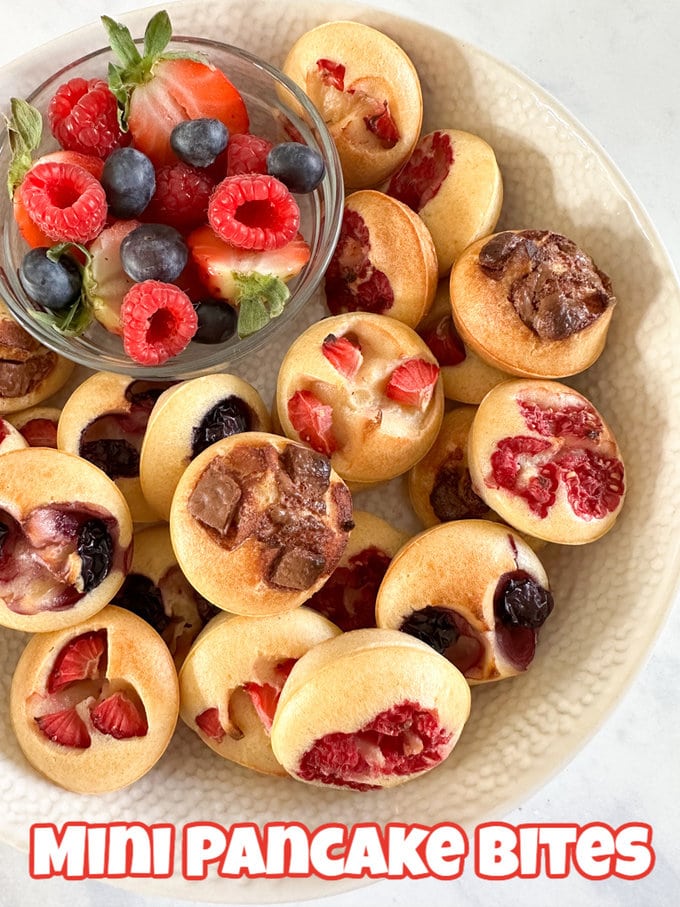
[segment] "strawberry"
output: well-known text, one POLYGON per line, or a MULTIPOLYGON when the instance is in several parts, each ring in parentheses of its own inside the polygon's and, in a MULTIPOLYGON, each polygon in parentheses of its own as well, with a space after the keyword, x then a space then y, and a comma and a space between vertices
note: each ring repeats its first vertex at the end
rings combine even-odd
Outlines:
POLYGON ((210 118, 221 120, 231 134, 247 132, 249 124, 247 110, 239 92, 220 70, 202 61, 179 56, 165 50, 173 34, 168 13, 161 11, 150 20, 145 31, 143 53, 139 52, 127 28, 106 16, 101 17, 113 50, 121 60, 121 65, 110 65, 109 86, 122 108, 122 122, 129 130, 135 147, 144 153, 159 167, 179 160, 170 146, 170 134, 177 124, 189 119, 210 118))
POLYGON ((91 305, 94 316, 107 330, 117 334, 122 334, 122 326, 120 320, 120 307, 125 296, 135 283, 123 270, 120 258, 120 244, 126 235, 141 224, 135 220, 121 220, 103 230, 89 247, 90 257, 83 271, 83 286, 86 297, 91 305))
POLYGON ((463 362, 466 357, 465 347, 455 328, 451 315, 443 315, 437 322, 419 330, 418 332, 425 342, 441 366, 454 366, 463 362))
POLYGON ((136 704, 124 691, 118 691, 100 702, 91 710, 90 714, 93 726, 103 734, 112 736, 116 739, 124 739, 145 736, 148 731, 148 724, 143 706, 136 704))
POLYGON ((423 359, 412 358, 405 361, 396 367, 390 376, 385 392, 389 398, 403 404, 424 409, 430 402, 440 371, 439 367, 423 359))
POLYGON ((332 422, 333 412, 331 406, 323 404, 315 394, 307 390, 302 390, 296 392, 288 401, 287 407, 288 417, 293 428, 304 442, 308 443, 314 450, 327 456, 331 455, 337 448, 337 443, 332 430, 332 422))
POLYGON ((24 424, 20 430, 21 434, 29 445, 35 447, 44 447, 57 448, 57 421, 44 417, 32 419, 24 424))
POLYGON ((216 188, 211 197, 208 209, 208 222, 220 238, 240 248, 260 251, 282 248, 296 236, 300 223, 300 212, 298 204, 286 186, 279 180, 269 175, 249 173, 225 178, 216 188))
POLYGON ((128 139, 119 126, 117 101, 106 83, 100 79, 87 79, 76 77, 61 85, 50 101, 47 113, 53 135, 64 149, 96 156, 103 160, 116 148, 127 143, 128 139))
POLYGON ((221 743, 225 735, 225 731, 220 724, 218 708, 214 707, 208 709, 196 716, 195 722, 199 729, 207 736, 221 743))
POLYGON ((68 685, 79 681, 97 679, 104 673, 106 665, 107 640, 105 630, 88 632, 74 638, 65 645, 57 656, 47 682, 47 689, 50 694, 60 691, 68 685))
POLYGON ((360 344, 351 340, 345 336, 339 338, 330 333, 322 342, 322 353, 335 369, 346 378, 351 379, 356 375, 363 361, 360 344))
POLYGON ((91 741, 86 725, 74 707, 38 717, 35 720, 42 733, 51 740, 61 745, 79 749, 89 748, 91 741))
POLYGON ((249 695, 255 709, 267 733, 271 730, 277 705, 285 682, 297 659, 289 659, 275 667, 276 676, 274 685, 268 683, 260 684, 253 682, 244 683, 244 689, 249 695))

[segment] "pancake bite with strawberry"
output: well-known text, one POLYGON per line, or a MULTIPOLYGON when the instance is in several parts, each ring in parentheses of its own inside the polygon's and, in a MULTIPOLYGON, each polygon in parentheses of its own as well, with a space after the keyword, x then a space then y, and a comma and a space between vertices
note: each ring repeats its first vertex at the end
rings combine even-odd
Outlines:
POLYGON ((309 328, 293 342, 280 367, 276 396, 279 420, 286 436, 309 444, 313 449, 330 457, 334 468, 347 482, 360 484, 383 482, 405 472, 419 460, 431 445, 440 427, 443 414, 443 392, 435 359, 420 337, 409 327, 387 316, 358 312, 326 318, 309 328))
POLYGON ((13 677, 10 698, 12 726, 24 755, 35 769, 57 785, 77 793, 100 794, 123 789, 147 773, 163 755, 176 726, 179 703, 177 675, 165 642, 141 618, 111 605, 92 618, 70 628, 33 636, 20 657, 13 677))
POLYGON ((505 382, 490 392, 479 407, 470 431, 468 446, 469 468, 476 491, 501 517, 521 532, 549 542, 578 545, 594 541, 612 528, 622 508, 626 489, 624 464, 613 432, 591 402, 572 388, 556 382, 524 379, 505 382))
POLYGON ((57 430, 61 409, 49 406, 35 406, 10 415, 7 419, 21 434, 29 446, 57 448, 57 430))
POLYGON ((422 96, 417 72, 405 52, 390 38, 372 27, 353 21, 335 21, 320 25, 300 37, 289 51, 282 69, 307 95, 320 112, 338 149, 346 189, 358 189, 376 187, 390 176, 410 155, 418 139, 422 121, 422 96))

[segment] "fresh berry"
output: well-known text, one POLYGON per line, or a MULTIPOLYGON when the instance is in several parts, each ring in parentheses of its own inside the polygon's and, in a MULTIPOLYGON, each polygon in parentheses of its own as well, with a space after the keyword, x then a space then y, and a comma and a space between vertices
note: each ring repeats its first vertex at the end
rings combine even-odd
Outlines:
POLYGON ((209 203, 208 220, 215 233, 225 241, 239 248, 254 250, 271 250, 283 247, 296 236, 300 223, 300 212, 297 203, 287 188, 278 180, 267 175, 250 174, 242 176, 227 177, 216 188, 209 203))
POLYGON ((117 739, 125 739, 145 736, 148 731, 148 724, 143 706, 136 704, 124 691, 118 691, 97 704, 90 712, 92 724, 100 733, 111 736, 117 739))
POLYGON ((248 133, 242 133, 231 136, 227 148, 227 165, 226 176, 233 176, 254 173, 267 174, 267 156, 272 147, 272 143, 261 137, 248 133))
POLYGON ((180 233, 172 227, 161 224, 143 224, 127 234, 122 241, 120 247, 120 258, 124 271, 134 280, 140 282, 151 280, 173 282, 183 271, 188 259, 188 248, 180 233))
POLYGON ((539 584, 523 571, 519 570, 511 574, 504 575, 499 581, 494 598, 494 607, 496 616, 505 626, 536 629, 540 628, 553 611, 554 601, 551 592, 539 584))
POLYGON ((208 203, 214 187, 214 182, 210 174, 182 162, 162 166, 156 173, 156 187, 154 195, 144 213, 144 219, 151 222, 167 224, 185 233, 207 222, 208 203))
POLYGON ((439 367, 423 359, 413 358, 403 362, 395 368, 390 377, 385 392, 389 398, 403 404, 425 409, 430 401, 440 373, 439 367))
POLYGON ((455 328, 452 317, 448 314, 441 317, 435 324, 420 330, 418 332, 441 366, 456 366, 463 362, 466 357, 465 347, 455 328))
POLYGON ((27 213, 36 225, 52 240, 65 242, 86 243, 95 238, 105 225, 107 214, 107 204, 105 192, 98 180, 82 167, 73 164, 51 161, 34 165, 27 173, 18 190, 27 213))
POLYGON ((226 126, 218 119, 203 117, 180 122, 173 128, 170 137, 170 145, 177 156, 186 163, 199 168, 205 168, 214 163, 218 156, 227 146, 229 138, 229 132, 226 126))
POLYGON ((192 340, 202 344, 212 344, 223 343, 229 340, 235 333, 237 324, 237 315, 233 307, 226 303, 216 300, 200 300, 196 306, 196 311, 198 322, 198 328, 192 340))
POLYGON ((95 155, 103 160, 116 148, 127 142, 127 137, 121 130, 118 120, 118 105, 106 82, 96 79, 74 78, 59 87, 49 104, 47 115, 53 135, 64 149, 81 153, 95 155))
POLYGON ((388 185, 387 194, 399 200, 417 213, 430 201, 435 197, 454 163, 454 153, 450 136, 446 132, 436 131, 421 139, 409 159, 392 177, 388 185))
POLYGON ((219 714, 219 710, 215 707, 208 709, 196 716, 195 722, 199 729, 207 736, 221 743, 225 735, 225 729, 220 725, 219 714))
POLYGON ((133 280, 127 275, 123 269, 120 257, 120 247, 123 240, 130 232, 140 226, 137 220, 120 220, 103 230, 89 247, 90 257, 83 271, 83 288, 95 318, 109 331, 118 334, 123 333, 120 321, 120 308, 124 297, 134 284, 133 280))
POLYGON ((137 218, 146 208, 154 194, 156 183, 154 167, 149 158, 136 148, 124 147, 113 152, 105 162, 101 183, 104 188, 110 211, 116 218, 137 218))
POLYGON ((325 165, 322 157, 318 151, 304 144, 293 142, 286 142, 275 145, 266 157, 267 172, 281 181, 294 193, 310 193, 321 183, 325 173, 325 165))
POLYGON ((259 717, 267 733, 270 732, 279 698, 285 683, 296 662, 296 658, 287 660, 275 666, 275 684, 258 684, 254 682, 248 682, 244 684, 244 689, 248 694, 259 717))
POLYGON ((121 318, 125 353, 136 362, 145 365, 159 365, 181 352, 190 342, 196 331, 198 323, 195 310, 188 296, 172 284, 149 280, 134 285, 124 298, 121 308, 121 318))
POLYGON ((57 448, 57 422, 51 419, 42 417, 29 420, 21 427, 20 432, 28 444, 33 447, 49 447, 55 449, 57 448))
POLYGON ((348 336, 338 337, 330 333, 322 342, 322 352, 325 357, 338 372, 348 379, 353 378, 361 366, 363 359, 359 342, 353 342, 348 336))
POLYGON ((60 310, 66 308, 76 301, 80 295, 82 282, 80 272, 76 264, 68 255, 62 255, 56 261, 48 257, 49 248, 44 247, 31 249, 24 257, 19 269, 19 279, 24 290, 31 300, 51 310, 60 310))
POLYGON ((370 234, 365 222, 359 213, 346 206, 344 210, 339 238, 325 276, 325 292, 327 306, 333 315, 360 310, 384 315, 394 304, 394 293, 388 277, 373 265, 369 255, 371 249, 370 234))
POLYGON ((337 443, 332 430, 332 420, 333 414, 332 407, 321 402, 315 394, 307 390, 302 390, 296 392, 288 401, 287 407, 288 417, 293 428, 304 442, 308 443, 314 450, 325 455, 330 456, 337 448, 337 443))
POLYGON ((61 745, 79 749, 89 748, 91 741, 86 725, 74 707, 61 710, 57 712, 37 717, 36 722, 43 734, 56 743, 61 745))
POLYGON ((69 684, 84 680, 91 680, 100 678, 105 670, 107 645, 106 630, 88 632, 74 638, 63 647, 56 658, 48 679, 47 686, 48 693, 52 694, 61 690, 69 684))

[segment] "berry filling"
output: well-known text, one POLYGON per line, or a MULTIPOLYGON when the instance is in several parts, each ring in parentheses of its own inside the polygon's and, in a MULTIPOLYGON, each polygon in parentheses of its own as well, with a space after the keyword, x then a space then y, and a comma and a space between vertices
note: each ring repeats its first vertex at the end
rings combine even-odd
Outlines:
POLYGON ((359 340, 348 336, 338 337, 329 333, 322 343, 322 353, 338 372, 348 379, 352 379, 358 371, 363 361, 359 340))
POLYGON ((581 405, 567 405, 556 409, 550 406, 542 407, 537 403, 526 400, 518 400, 517 402, 528 429, 546 437, 572 438, 598 440, 603 427, 600 419, 592 407, 581 405))
POLYGON ((105 630, 87 632, 75 638, 62 648, 55 661, 47 682, 48 693, 53 694, 76 682, 98 679, 106 672, 107 645, 107 635, 105 630))
POLYGON ((33 447, 47 447, 57 449, 57 424, 54 420, 46 418, 36 418, 28 421, 21 427, 20 432, 28 444, 33 447))
POLYGON ((101 701, 89 712, 93 726, 102 734, 111 736, 118 740, 145 736, 148 731, 148 723, 144 706, 134 693, 119 690, 101 701))
POLYGON ((394 775, 402 776, 423 772, 437 765, 447 757, 453 746, 453 733, 441 726, 436 709, 425 709, 418 702, 404 701, 382 712, 361 728, 351 733, 331 733, 315 741, 300 759, 297 775, 303 780, 363 791, 379 788, 381 779, 394 775))
POLYGON ((333 411, 331 406, 323 403, 312 391, 302 390, 296 392, 289 400, 287 405, 288 417, 294 430, 298 433, 300 439, 311 446, 314 450, 329 457, 339 448, 333 432, 333 411))
POLYGON ((553 596, 549 590, 539 585, 529 574, 522 570, 517 570, 499 577, 494 599, 495 627, 499 646, 505 657, 519 670, 526 670, 534 657, 537 640, 537 632, 552 612, 554 605, 553 596))
POLYGON ((400 363, 390 375, 385 391, 387 397, 402 404, 424 410, 430 402, 440 371, 438 366, 423 359, 413 358, 400 363))
POLYGON ((212 707, 197 715, 195 719, 196 724, 203 734, 219 743, 221 743, 226 733, 220 722, 219 715, 219 711, 217 707, 212 707))
POLYGON ((463 465, 463 451, 459 448, 454 448, 437 471, 429 498, 430 504, 436 517, 442 522, 463 519, 482 519, 488 512, 488 508, 484 501, 474 491, 469 469, 463 465))
POLYGON ((192 442, 191 459, 195 458, 210 445, 224 438, 253 429, 254 414, 251 408, 240 398, 234 395, 230 395, 213 406, 205 415, 199 425, 194 427, 192 431, 192 442))
POLYGON ((499 440, 491 457, 492 477, 497 487, 503 488, 524 499, 532 512, 541 519, 545 518, 555 502, 559 479, 555 466, 544 457, 539 460, 538 456, 550 451, 552 446, 549 441, 527 436, 517 436, 499 440))
POLYGON ((473 678, 484 656, 484 646, 478 634, 461 614, 447 607, 429 605, 412 612, 403 622, 399 629, 417 638, 431 646, 436 651, 448 659, 464 676, 473 678))
POLYGON ((402 202, 417 213, 436 196, 454 163, 454 150, 450 136, 444 132, 436 131, 421 139, 410 158, 392 177, 387 188, 387 194, 402 202))
POLYGON ((91 746, 91 738, 85 723, 78 713, 75 707, 71 707, 36 717, 36 723, 42 733, 51 740, 60 745, 78 749, 85 749, 91 746))
POLYGON ((284 685, 297 660, 292 657, 274 666, 273 673, 273 682, 260 684, 252 681, 246 683, 243 688, 247 693, 268 735, 270 733, 279 699, 284 685))
POLYGON ((420 335, 437 360, 440 366, 455 366, 461 364, 466 359, 466 353, 464 345, 455 328, 452 317, 444 314, 434 325, 418 331, 420 335))
POLYGON ((347 206, 344 211, 339 239, 327 270, 325 278, 325 290, 327 306, 333 315, 355 311, 366 311, 384 315, 394 304, 394 294, 388 277, 381 271, 375 268, 369 257, 371 247, 369 230, 360 214, 347 206))
POLYGON ((378 589, 391 560, 386 553, 375 547, 371 546, 350 557, 347 566, 338 566, 324 586, 306 602, 307 606, 321 613, 345 632, 356 629, 376 627, 375 606, 378 589))

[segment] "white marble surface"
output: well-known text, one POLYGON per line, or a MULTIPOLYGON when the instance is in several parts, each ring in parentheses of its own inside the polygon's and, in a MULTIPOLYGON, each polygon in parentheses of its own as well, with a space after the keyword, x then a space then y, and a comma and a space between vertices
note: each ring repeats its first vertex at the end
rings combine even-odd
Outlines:
MULTIPOLYGON (((479 46, 519 68, 550 91, 588 128, 623 172, 649 212, 675 264, 680 270, 680 102, 678 98, 680 22, 677 0, 648 0, 644 5, 627 0, 515 0, 511 3, 485 0, 374 0, 374 5, 423 21, 479 46)), ((678 696, 680 613, 677 602, 649 660, 612 716, 568 767, 515 812, 494 818, 516 824, 524 822, 606 822, 615 827, 631 820, 653 825, 656 865, 650 876, 635 883, 617 880, 590 882, 577 876, 564 880, 481 882, 469 871, 457 882, 418 881, 386 882, 325 901, 330 907, 358 907, 369 901, 378 905, 449 904, 538 907, 550 903, 559 907, 675 906, 680 892, 680 768, 680 709, 678 696)), ((86 0, 23 0, 19 5, 2 0, 3 24, 0 34, 0 65, 54 37, 93 20, 100 12, 115 15, 139 6, 139 0, 108 0, 98 5, 86 0)), ((111 907, 185 904, 134 895, 94 882, 32 881, 28 876, 26 856, 0 844, 0 906, 21 907, 44 900, 54 907, 111 907)), ((641 618, 644 605, 644 578, 640 577, 641 618)))

